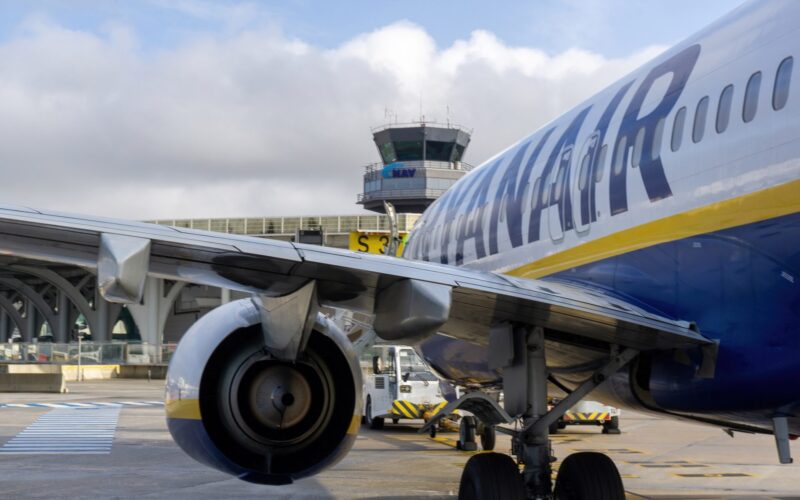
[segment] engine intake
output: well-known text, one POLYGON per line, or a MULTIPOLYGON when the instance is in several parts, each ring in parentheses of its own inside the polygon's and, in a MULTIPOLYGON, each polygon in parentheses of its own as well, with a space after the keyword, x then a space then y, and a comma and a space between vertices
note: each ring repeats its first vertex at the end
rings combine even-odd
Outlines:
POLYGON ((240 300, 221 306, 199 320, 182 339, 171 361, 167 378, 167 415, 170 432, 180 447, 198 461, 248 481, 267 484, 284 484, 315 474, 337 462, 349 451, 355 439, 361 415, 361 381, 357 358, 344 334, 323 316, 319 316, 305 348, 294 362, 278 360, 265 349, 259 311, 250 300, 240 300))

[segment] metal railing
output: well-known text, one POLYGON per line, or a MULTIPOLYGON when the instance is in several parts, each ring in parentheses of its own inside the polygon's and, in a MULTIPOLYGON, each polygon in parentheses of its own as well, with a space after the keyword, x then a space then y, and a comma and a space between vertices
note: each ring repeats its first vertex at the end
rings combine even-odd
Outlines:
MULTIPOLYGON (((450 170, 468 172, 476 167, 466 162, 451 162, 427 160, 416 160, 414 161, 399 161, 396 163, 402 163, 407 168, 416 168, 430 170, 450 170)), ((377 161, 364 166, 365 173, 380 172, 386 165, 377 161)))
POLYGON ((167 364, 178 345, 173 343, 157 345, 142 343, 104 342, 87 342, 63 344, 57 343, 42 342, 40 343, 0 343, 0 362, 23 363, 49 363, 95 365, 108 364, 146 365, 157 364, 167 364))
POLYGON ((414 127, 419 127, 424 126, 434 128, 443 128, 460 130, 470 135, 473 133, 473 129, 458 124, 452 123, 449 120, 445 123, 435 121, 427 121, 423 119, 418 121, 402 122, 388 123, 376 126, 371 128, 371 132, 374 134, 383 130, 395 128, 414 127))
MULTIPOLYGON (((367 231, 389 226, 386 215, 362 215, 324 216, 279 217, 231 218, 207 219, 168 219, 149 221, 158 224, 163 225, 214 231, 231 234, 240 234, 264 237, 293 237, 297 229, 306 230, 322 229, 327 234, 347 234, 352 231, 367 231)), ((407 230, 412 227, 417 217, 410 217, 402 213, 398 220, 399 230, 407 230)))
POLYGON ((400 190, 380 190, 357 194, 357 202, 360 203, 367 201, 385 199, 423 199, 438 198, 448 190, 444 189, 402 189, 400 190))

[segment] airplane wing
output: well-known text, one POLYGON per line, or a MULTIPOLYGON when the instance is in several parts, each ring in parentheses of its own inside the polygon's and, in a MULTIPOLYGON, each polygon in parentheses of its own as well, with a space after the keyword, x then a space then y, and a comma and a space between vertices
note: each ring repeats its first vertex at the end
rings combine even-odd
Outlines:
POLYGON ((320 305, 348 308, 376 315, 374 326, 379 335, 390 340, 409 339, 422 332, 437 331, 453 337, 486 345, 492 325, 503 322, 526 323, 564 334, 578 343, 607 343, 642 350, 683 348, 711 343, 687 323, 658 316, 603 291, 572 284, 540 280, 523 280, 489 272, 308 245, 135 222, 34 210, 27 208, 0 206, 0 255, 41 262, 79 266, 97 274, 99 287, 107 301, 140 302, 145 276, 216 286, 269 297, 282 297, 293 293, 314 281, 320 305))

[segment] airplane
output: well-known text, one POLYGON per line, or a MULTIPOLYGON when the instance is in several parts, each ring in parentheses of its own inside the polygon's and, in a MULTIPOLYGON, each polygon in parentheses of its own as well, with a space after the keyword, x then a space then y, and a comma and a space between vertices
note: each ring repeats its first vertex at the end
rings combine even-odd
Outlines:
POLYGON ((461 476, 460 499, 622 499, 625 491, 617 467, 604 453, 572 453, 561 462, 554 485, 548 426, 586 394, 620 407, 717 426, 728 432, 773 434, 781 463, 792 463, 790 441, 800 435, 800 178, 800 101, 792 58, 800 52, 800 3, 790 0, 750 1, 492 158, 460 180, 422 215, 401 258, 361 254, 336 249, 15 207, 0 207, 0 254, 43 264, 75 265, 95 272, 102 297, 118 303, 138 303, 147 276, 217 286, 251 293, 251 297, 220 306, 197 321, 183 337, 170 364, 165 390, 168 427, 178 445, 198 461, 247 481, 282 485, 317 473, 344 457, 355 440, 362 412, 358 360, 342 331, 318 310, 325 306, 370 313, 374 330, 387 341, 409 343, 447 380, 476 389, 452 403, 511 436, 513 456, 487 452, 470 457, 461 476), (568 396, 548 410, 548 388, 563 388, 568 396), (479 389, 505 391, 502 406, 479 389))

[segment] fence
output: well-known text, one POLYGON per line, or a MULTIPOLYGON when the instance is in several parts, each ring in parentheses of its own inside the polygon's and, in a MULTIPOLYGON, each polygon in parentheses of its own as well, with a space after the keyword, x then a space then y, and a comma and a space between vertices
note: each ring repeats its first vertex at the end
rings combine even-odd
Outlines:
POLYGON ((107 342, 86 342, 65 344, 61 343, 0 343, 0 362, 27 363, 49 363, 76 364, 80 363, 87 365, 112 364, 146 365, 159 364, 167 364, 175 350, 177 344, 166 344, 156 345, 141 343, 107 342))

